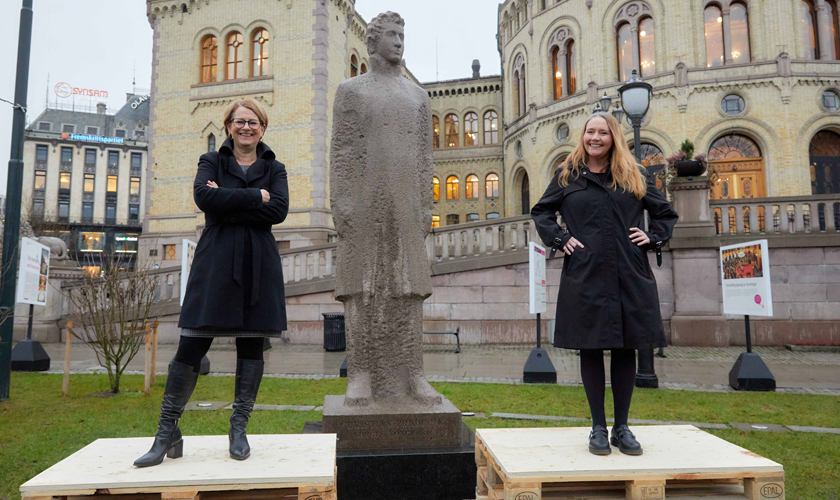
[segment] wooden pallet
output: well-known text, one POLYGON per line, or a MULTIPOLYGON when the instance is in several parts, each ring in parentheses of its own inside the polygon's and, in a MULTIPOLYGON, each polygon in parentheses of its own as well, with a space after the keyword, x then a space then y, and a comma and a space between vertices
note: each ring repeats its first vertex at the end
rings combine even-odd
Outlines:
POLYGON ((228 436, 193 436, 184 438, 184 457, 177 459, 166 459, 158 466, 138 469, 132 465, 134 460, 146 452, 152 444, 152 438, 100 439, 62 461, 20 486, 23 500, 86 500, 97 498, 122 500, 336 500, 336 436, 332 434, 311 434, 307 435, 248 435, 252 450, 250 458, 244 461, 235 461, 228 457, 228 436))
POLYGON ((631 428, 644 448, 644 455, 635 457, 621 454, 615 447, 610 456, 596 456, 588 452, 589 428, 480 429, 476 431, 477 500, 537 500, 602 499, 651 500, 669 498, 715 500, 785 500, 783 466, 689 425, 670 426, 639 426, 631 428))

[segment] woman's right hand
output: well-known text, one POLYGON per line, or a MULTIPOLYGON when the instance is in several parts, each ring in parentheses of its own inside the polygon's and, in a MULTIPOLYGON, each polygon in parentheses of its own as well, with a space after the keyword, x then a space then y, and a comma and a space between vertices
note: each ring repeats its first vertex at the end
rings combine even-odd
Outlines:
POLYGON ((563 248, 566 255, 570 255, 574 252, 574 248, 576 247, 584 248, 584 245, 579 242, 575 237, 571 237, 567 243, 563 248))
POLYGON ((270 200, 270 195, 268 191, 264 189, 262 189, 260 190, 262 197, 262 202, 264 203, 268 203, 270 200))

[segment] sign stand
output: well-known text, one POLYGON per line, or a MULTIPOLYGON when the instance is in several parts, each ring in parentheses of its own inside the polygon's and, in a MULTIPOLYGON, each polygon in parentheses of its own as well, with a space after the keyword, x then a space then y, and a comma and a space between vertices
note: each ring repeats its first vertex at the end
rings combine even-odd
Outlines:
POLYGON ((720 247, 720 262, 722 278, 724 314, 744 314, 746 352, 739 355, 729 374, 729 384, 734 390, 755 391, 776 391, 776 380, 759 355, 752 352, 750 321, 750 315, 773 317, 769 266, 769 256, 767 239, 720 247))
POLYGON ((29 238, 21 238, 21 244, 19 276, 17 295, 17 302, 29 304, 28 326, 26 339, 19 341, 11 351, 11 370, 24 372, 45 371, 50 369, 50 358, 38 341, 32 339, 34 305, 46 305, 48 279, 49 259, 50 253, 47 247, 29 238))
POLYGON ((546 256, 545 249, 531 241, 529 248, 530 302, 530 314, 536 314, 537 322, 536 326, 537 340, 537 347, 532 350, 524 366, 523 379, 525 383, 548 383, 555 384, 557 380, 556 370, 547 353, 541 346, 541 312, 546 311, 546 277, 545 268, 546 256))

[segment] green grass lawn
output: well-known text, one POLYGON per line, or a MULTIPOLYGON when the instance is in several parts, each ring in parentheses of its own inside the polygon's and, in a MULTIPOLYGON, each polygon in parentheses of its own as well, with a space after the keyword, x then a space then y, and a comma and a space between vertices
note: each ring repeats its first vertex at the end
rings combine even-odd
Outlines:
MULTIPOLYGON (((70 396, 61 397, 61 375, 12 373, 11 400, 0 402, 0 500, 19 499, 19 485, 98 438, 153 436, 165 379, 159 378, 149 399, 142 395, 142 376, 123 376, 121 394, 112 397, 107 394, 108 382, 106 375, 74 375, 71 379, 70 396)), ((631 411, 631 418, 724 423, 734 422, 771 423, 840 428, 840 397, 767 393, 707 393, 663 390, 636 390, 631 411)), ((840 435, 797 433, 782 434, 721 430, 713 434, 785 465, 788 499, 838 500, 840 489, 840 435)), ((441 383, 433 385, 462 411, 519 413, 579 417, 589 417, 585 394, 581 387, 441 383)), ((265 378, 257 402, 267 404, 322 405, 324 395, 345 393, 345 381, 336 379, 320 381, 265 378)), ((306 420, 321 420, 318 412, 264 411, 252 414, 249 433, 300 433, 306 420)), ((186 435, 227 434, 230 411, 190 411, 182 421, 181 428, 186 435)), ((201 377, 192 400, 233 401, 234 377, 201 377)), ((579 424, 551 421, 524 421, 493 418, 473 419, 465 419, 470 428, 507 427, 551 427, 579 424)))

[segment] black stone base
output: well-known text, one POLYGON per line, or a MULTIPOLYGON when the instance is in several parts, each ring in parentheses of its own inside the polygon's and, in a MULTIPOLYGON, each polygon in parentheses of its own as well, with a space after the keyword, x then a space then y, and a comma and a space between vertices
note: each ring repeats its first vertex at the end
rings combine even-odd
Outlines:
MULTIPOLYGON (((344 500, 461 500, 475 498, 477 468, 475 462, 475 445, 474 434, 463 424, 463 441, 461 447, 436 450, 364 451, 338 451, 337 456, 337 498, 344 500)), ((303 433, 321 433, 322 422, 306 422, 303 433)))
POLYGON ((50 369, 50 358, 37 340, 29 340, 25 339, 18 342, 12 350, 11 355, 11 370, 24 372, 45 371, 50 369))
POLYGON ((556 384, 557 380, 557 375, 556 370, 545 349, 540 348, 536 348, 531 351, 524 367, 523 374, 523 379, 525 383, 541 383, 556 384))
POLYGON ((730 386, 735 390, 752 391, 776 391, 776 381, 769 369, 757 353, 741 353, 730 372, 729 377, 730 386))

